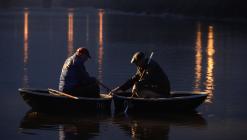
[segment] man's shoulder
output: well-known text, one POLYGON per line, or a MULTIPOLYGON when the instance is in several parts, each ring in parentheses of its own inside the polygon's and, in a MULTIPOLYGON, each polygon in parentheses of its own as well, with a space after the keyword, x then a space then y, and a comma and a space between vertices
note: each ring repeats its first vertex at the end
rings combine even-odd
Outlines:
POLYGON ((64 69, 68 68, 69 67, 74 64, 74 56, 71 56, 67 58, 64 63, 63 68, 64 69))
POLYGON ((67 62, 72 61, 76 58, 75 57, 74 55, 70 56, 64 61, 67 62))

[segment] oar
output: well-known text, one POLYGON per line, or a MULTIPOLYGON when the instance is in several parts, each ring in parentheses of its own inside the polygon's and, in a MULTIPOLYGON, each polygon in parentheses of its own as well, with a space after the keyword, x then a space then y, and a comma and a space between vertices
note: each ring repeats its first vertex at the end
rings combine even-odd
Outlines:
POLYGON ((113 90, 109 88, 109 87, 105 85, 101 82, 98 80, 97 79, 97 83, 103 87, 108 91, 109 91, 108 95, 111 95, 111 97, 114 92, 112 92, 113 90))
POLYGON ((146 69, 143 70, 143 72, 140 77, 140 81, 142 79, 145 73, 150 62, 152 58, 154 53, 152 51, 148 60, 146 69))
POLYGON ((98 80, 97 79, 98 84, 105 88, 107 91, 111 91, 111 89, 107 86, 103 84, 103 83, 98 80))
POLYGON ((78 97, 70 95, 60 91, 48 88, 49 93, 56 93, 62 96, 63 96, 73 99, 80 99, 78 97))

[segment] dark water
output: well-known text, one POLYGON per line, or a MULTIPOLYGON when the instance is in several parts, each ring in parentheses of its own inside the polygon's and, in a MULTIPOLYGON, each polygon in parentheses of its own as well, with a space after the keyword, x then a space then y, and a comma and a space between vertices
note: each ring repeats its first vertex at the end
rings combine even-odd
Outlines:
POLYGON ((141 14, 131 14, 85 8, 71 9, 58 8, 54 9, 33 9, 12 8, 0 11, 0 48, 1 52, 0 59, 0 83, 1 95, 0 135, 1 139, 101 139, 197 139, 205 140, 210 139, 224 139, 228 140, 239 139, 245 139, 247 125, 246 96, 245 89, 247 83, 246 78, 247 65, 246 61, 247 57, 247 23, 242 21, 215 21, 199 20, 168 16, 148 16, 141 14), (135 72, 135 67, 130 64, 130 58, 134 51, 143 51, 149 54, 154 50, 154 59, 159 62, 168 75, 171 82, 172 90, 207 91, 209 96, 205 103, 199 107, 195 113, 187 114, 144 114, 134 115, 86 114, 79 116, 50 115, 33 112, 29 112, 30 108, 26 105, 17 91, 19 87, 42 88, 57 88, 60 70, 65 59, 81 46, 87 47, 90 51, 93 58, 86 63, 89 73, 98 78, 106 85, 112 88, 123 82, 135 72))

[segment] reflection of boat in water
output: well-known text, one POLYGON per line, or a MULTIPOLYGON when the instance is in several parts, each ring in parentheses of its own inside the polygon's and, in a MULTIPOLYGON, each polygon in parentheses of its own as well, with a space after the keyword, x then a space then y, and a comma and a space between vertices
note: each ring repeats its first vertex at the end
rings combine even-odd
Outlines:
POLYGON ((204 92, 191 92, 181 91, 177 91, 175 92, 171 92, 171 97, 167 98, 140 98, 130 97, 132 93, 117 93, 113 95, 114 102, 116 110, 118 111, 122 111, 126 110, 136 112, 136 111, 141 112, 148 112, 146 111, 153 112, 158 112, 179 111, 190 111, 196 109, 199 105, 203 103, 207 96, 208 95, 204 92))
POLYGON ((19 91, 25 102, 34 110, 36 110, 46 112, 66 112, 64 113, 73 112, 79 112, 79 113, 87 111, 97 112, 102 111, 106 111, 110 112, 111 106, 112 97, 108 95, 103 94, 99 95, 102 97, 98 98, 78 97, 78 99, 75 99, 69 98, 65 96, 59 96, 52 94, 50 94, 48 90, 27 89, 19 89, 19 91))
POLYGON ((33 134, 35 132, 39 133, 39 130, 41 130, 58 131, 59 137, 63 137, 65 139, 88 139, 93 137, 100 133, 100 122, 102 122, 107 121, 107 120, 110 116, 109 114, 103 113, 91 113, 76 115, 57 115, 59 114, 54 115, 32 111, 28 111, 30 112, 27 112, 23 119, 21 120, 19 129, 21 133, 29 134, 33 134))
POLYGON ((114 118, 114 123, 118 125, 123 131, 133 139, 146 139, 148 140, 153 139, 157 140, 162 139, 162 140, 169 139, 169 134, 171 125, 172 126, 181 126, 189 128, 203 128, 207 126, 207 122, 206 121, 201 115, 196 112, 190 113, 169 113, 165 114, 155 113, 143 113, 133 114, 129 115, 126 117, 119 116, 114 118))
POLYGON ((124 132, 127 136, 133 139, 156 139, 154 140, 163 139, 168 139, 170 131, 170 126, 180 126, 190 128, 203 128, 207 126, 207 123, 201 115, 196 112, 184 113, 169 113, 165 114, 157 113, 138 113, 125 116, 128 114, 117 114, 113 117, 106 113, 93 113, 77 115, 54 115, 31 111, 28 111, 20 123, 20 133, 33 134, 40 133, 39 130, 58 131, 59 138, 66 139, 89 139, 96 136, 103 134, 103 136, 105 131, 110 131, 110 133, 117 133, 111 129, 115 129, 114 126, 120 128, 120 132, 124 132), (101 130, 106 124, 108 129, 101 130))

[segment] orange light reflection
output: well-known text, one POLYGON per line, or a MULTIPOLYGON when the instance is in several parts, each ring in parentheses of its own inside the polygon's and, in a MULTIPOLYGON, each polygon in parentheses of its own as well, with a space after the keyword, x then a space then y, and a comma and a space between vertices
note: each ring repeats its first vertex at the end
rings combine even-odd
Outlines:
POLYGON ((133 124, 131 126, 131 137, 132 139, 136 139, 137 137, 137 131, 138 123, 137 122, 133 122, 133 124))
POLYGON ((99 41, 98 56, 98 78, 101 83, 103 80, 103 56, 104 52, 103 47, 103 22, 104 10, 102 9, 100 9, 98 14, 99 16, 99 41))
POLYGON ((73 53, 73 47, 74 35, 73 37, 74 33, 74 14, 73 9, 69 9, 68 16, 68 44, 67 48, 68 46, 67 50, 68 56, 71 56, 73 53))
POLYGON ((208 36, 207 53, 207 67, 206 84, 206 92, 208 92, 208 97, 206 101, 206 102, 211 103, 212 103, 213 94, 214 86, 214 71, 213 73, 214 67, 214 56, 215 52, 214 45, 214 33, 213 26, 209 26, 208 31, 208 36))
POLYGON ((200 90, 202 75, 202 38, 201 27, 200 22, 197 26, 196 41, 195 52, 196 50, 195 59, 195 75, 194 90, 196 91, 200 91, 201 89, 200 90))
POLYGON ((24 34, 23 34, 24 36, 23 41, 24 39, 23 55, 24 68, 23 83, 23 87, 26 87, 27 89, 28 85, 28 80, 29 82, 28 73, 28 67, 27 69, 28 61, 29 53, 28 42, 29 38, 28 40, 29 31, 28 28, 29 24, 28 17, 29 17, 29 13, 28 9, 24 9, 24 34))

